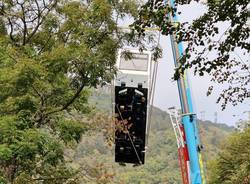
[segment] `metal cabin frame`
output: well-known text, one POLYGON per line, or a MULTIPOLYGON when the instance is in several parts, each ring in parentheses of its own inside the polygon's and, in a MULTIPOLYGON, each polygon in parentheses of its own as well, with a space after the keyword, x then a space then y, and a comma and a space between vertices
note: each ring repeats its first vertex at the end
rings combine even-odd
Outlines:
POLYGON ((118 53, 118 57, 116 65, 118 69, 114 82, 115 90, 115 107, 114 107, 117 118, 117 127, 121 126, 125 128, 126 133, 123 131, 116 129, 115 144, 115 162, 125 163, 144 164, 145 159, 145 155, 146 139, 148 133, 147 129, 147 125, 149 117, 150 96, 151 76, 152 65, 151 58, 151 52, 147 51, 141 52, 139 50, 125 49, 121 49, 118 53), (124 51, 128 52, 132 54, 132 58, 125 61, 122 55, 124 51), (143 64, 147 64, 144 66, 140 66, 146 68, 142 69, 135 65, 139 64, 139 60, 143 64), (135 59, 137 59, 137 63, 134 63, 135 59))

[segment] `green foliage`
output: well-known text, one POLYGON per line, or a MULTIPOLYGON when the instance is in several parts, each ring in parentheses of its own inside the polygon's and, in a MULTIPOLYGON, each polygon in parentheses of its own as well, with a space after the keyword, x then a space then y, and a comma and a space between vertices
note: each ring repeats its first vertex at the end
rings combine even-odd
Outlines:
POLYGON ((4 144, 0 145, 0 158, 2 161, 6 161, 11 159, 12 155, 12 153, 11 149, 8 148, 8 145, 4 144))
POLYGON ((38 0, 22 1, 3 1, 1 3, 0 12, 0 172, 1 180, 11 183, 40 183, 41 179, 43 183, 78 183, 78 179, 72 180, 74 173, 71 167, 64 167, 67 163, 64 157, 65 145, 74 145, 80 141, 82 136, 91 126, 81 119, 84 113, 88 114, 92 109, 88 104, 88 98, 90 94, 89 88, 95 87, 105 81, 110 81, 114 74, 117 49, 122 46, 123 41, 127 36, 117 28, 117 21, 124 16, 134 16, 138 4, 132 0, 128 2, 120 1, 95 0, 91 1, 65 1, 61 0, 49 1, 38 0), (71 115, 76 114, 77 118, 71 115))
MULTIPOLYGON (((250 34, 249 21, 249 3, 245 0, 218 0, 207 0, 205 4, 207 9, 204 14, 191 23, 183 22, 173 23, 171 16, 182 14, 177 9, 179 5, 185 4, 189 4, 192 0, 175 0, 177 7, 171 7, 168 2, 165 5, 164 1, 158 0, 148 0, 141 8, 138 16, 132 26, 139 34, 141 37, 145 37, 145 30, 150 27, 158 27, 163 35, 175 35, 177 42, 184 42, 186 45, 182 58, 180 58, 178 68, 175 73, 174 78, 177 80, 183 73, 186 68, 194 67, 194 73, 202 76, 207 73, 211 75, 211 80, 220 84, 227 82, 229 84, 228 87, 222 90, 217 102, 221 102, 222 109, 225 109, 226 104, 230 103, 233 105, 243 102, 246 98, 249 98, 249 91, 248 87, 250 82, 249 77, 249 72, 248 57, 250 49, 249 38, 250 34), (223 26, 218 26, 223 23, 223 26)), ((213 86, 209 86, 207 95, 210 95, 213 90, 213 86)), ((192 8, 190 3, 189 7, 192 8)))
POLYGON ((250 154, 250 146, 249 142, 250 136, 250 130, 249 128, 242 132, 238 132, 231 136, 229 140, 223 145, 222 150, 219 155, 210 165, 210 170, 212 171, 210 177, 210 183, 217 184, 217 183, 224 184, 229 184, 240 183, 245 184, 249 183, 250 179, 250 164, 249 166, 250 160, 249 156, 250 154))
MULTIPOLYGON (((91 175, 92 179, 81 180, 85 183, 97 183, 98 178, 104 177, 105 173, 113 174, 108 183, 143 183, 147 184, 158 183, 170 183, 175 184, 182 183, 181 178, 181 174, 178 159, 177 146, 175 137, 170 120, 169 116, 166 112, 154 107, 152 114, 152 124, 149 132, 148 147, 146 154, 146 158, 145 165, 137 167, 133 167, 131 164, 127 164, 126 167, 119 166, 117 163, 114 163, 114 147, 106 144, 109 140, 106 139, 106 130, 112 128, 112 124, 108 120, 107 123, 111 124, 111 126, 101 127, 102 132, 97 132, 87 136, 84 136, 81 142, 78 146, 76 152, 72 152, 68 157, 73 158, 73 165, 86 173, 85 168, 82 168, 83 163, 88 163, 92 167, 99 169, 99 173, 95 171, 96 175, 91 175), (102 164, 104 167, 97 167, 98 164, 102 164)), ((201 141, 204 146, 204 151, 202 151, 203 160, 206 167, 207 161, 213 159, 218 154, 221 141, 225 139, 233 130, 233 128, 226 125, 212 123, 207 121, 208 122, 200 122, 201 141)), ((101 90, 97 90, 90 99, 90 102, 97 105, 97 111, 103 111, 106 113, 111 113, 107 109, 111 110, 110 105, 110 92, 105 88, 106 94, 101 90)), ((206 170, 207 175, 209 170, 206 170)))
POLYGON ((20 126, 20 121, 15 119, 12 117, 0 117, 0 132, 1 136, 0 147, 0 154, 1 162, 0 160, 1 169, 9 169, 11 173, 11 168, 15 170, 10 177, 15 177, 18 173, 23 172, 32 172, 36 167, 37 161, 41 164, 45 164, 56 165, 63 160, 63 148, 56 138, 53 137, 49 134, 39 129, 26 127, 20 126))
MULTIPOLYGON (((236 129, 239 131, 243 131, 248 128, 250 128, 250 119, 246 120, 239 120, 236 124, 236 129)), ((249 114, 247 115, 250 115, 250 112, 249 111, 245 111, 249 114)))
POLYGON ((81 135, 87 131, 87 127, 83 123, 71 120, 61 120, 63 121, 58 121, 57 126, 58 127, 56 127, 59 133, 59 137, 66 143, 74 140, 78 142, 80 141, 81 137, 81 135))
MULTIPOLYGON (((85 178, 84 183, 97 183, 98 178, 104 175, 105 172, 113 174, 108 183, 143 183, 147 184, 156 183, 170 183, 175 184, 182 183, 181 178, 181 174, 178 160, 177 147, 174 133, 173 132, 168 114, 154 107, 152 120, 153 119, 148 142, 148 148, 146 154, 146 158, 145 165, 137 167, 134 167, 128 163, 125 168, 114 162, 114 147, 110 147, 104 142, 106 141, 102 134, 98 132, 88 136, 84 136, 75 153, 70 156, 73 160, 74 166, 85 172, 86 168, 81 168, 82 164, 86 167, 86 162, 93 170, 94 168, 99 172, 95 171, 96 175, 86 172, 93 177, 91 180, 85 178), (102 164, 104 166, 97 168, 98 164, 102 164)), ((228 127, 222 128, 210 122, 202 122, 200 126, 202 133, 201 139, 205 149, 202 153, 205 164, 209 160, 215 158, 219 151, 219 143, 226 138, 233 129, 228 127), (215 138, 215 144, 211 143, 213 138, 215 138)), ((207 173, 209 170, 206 170, 206 175, 207 173)))

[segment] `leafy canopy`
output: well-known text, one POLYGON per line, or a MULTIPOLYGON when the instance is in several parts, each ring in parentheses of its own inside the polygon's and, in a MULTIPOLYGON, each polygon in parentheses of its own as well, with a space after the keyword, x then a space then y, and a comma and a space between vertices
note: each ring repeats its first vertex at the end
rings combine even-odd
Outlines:
MULTIPOLYGON (((141 8, 137 19, 133 24, 134 29, 138 31, 143 38, 145 32, 145 28, 152 27, 158 27, 163 35, 175 34, 177 42, 184 42, 186 47, 181 58, 179 58, 179 69, 176 70, 174 78, 178 79, 185 69, 193 67, 196 74, 202 76, 206 73, 211 74, 211 80, 219 84, 226 83, 230 85, 222 90, 217 102, 221 104, 223 110, 228 102, 234 105, 250 97, 249 86, 250 80, 249 57, 250 46, 249 39, 250 28, 249 25, 249 2, 245 0, 207 0, 205 4, 208 10, 204 14, 194 21, 190 23, 185 22, 181 23, 173 23, 171 19, 168 15, 175 15, 182 14, 175 8, 183 4, 189 4, 192 0, 176 0, 176 7, 170 7, 168 0, 166 4, 161 0, 148 0, 141 8), (222 31, 220 24, 226 25, 226 29, 222 31)), ((214 86, 210 86, 208 90, 208 96, 212 91, 214 86)), ((205 1, 195 0, 198 2, 203 2, 205 1)))
POLYGON ((49 1, 45 0, 19 0, 15 1, 3 0, 0 4, 0 180, 6 182, 35 183, 41 180, 45 183, 67 182, 71 183, 77 180, 67 180, 75 174, 73 170, 65 167, 65 161, 63 152, 65 144, 72 145, 71 143, 79 142, 83 133, 88 129, 87 124, 80 118, 71 117, 71 113, 78 114, 87 113, 91 110, 87 103, 90 88, 95 87, 104 81, 110 81, 115 71, 115 64, 117 49, 121 47, 127 36, 117 26, 117 21, 125 16, 135 16, 138 4, 134 1, 104 0, 69 1, 59 0, 49 1))
POLYGON ((250 146, 249 142, 250 136, 250 130, 248 127, 244 132, 240 132, 236 133, 232 136, 230 138, 223 147, 222 150, 216 160, 210 164, 211 175, 210 176, 210 183, 217 184, 229 184, 240 183, 245 184, 249 183, 250 179, 250 160, 249 156, 250 152, 250 146))

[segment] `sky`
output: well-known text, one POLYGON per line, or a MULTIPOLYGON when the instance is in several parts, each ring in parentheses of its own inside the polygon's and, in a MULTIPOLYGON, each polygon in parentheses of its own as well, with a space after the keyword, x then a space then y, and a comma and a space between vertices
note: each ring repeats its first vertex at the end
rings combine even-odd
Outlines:
MULTIPOLYGON (((215 83, 210 82, 210 76, 206 75, 202 77, 198 76, 193 76, 193 74, 190 70, 189 75, 189 80, 191 85, 193 97, 194 108, 198 118, 204 120, 208 120, 219 123, 224 123, 231 126, 235 126, 235 123, 241 119, 245 119, 249 118, 249 114, 244 111, 250 110, 250 101, 249 99, 243 103, 236 106, 228 105, 224 111, 221 111, 221 105, 216 103, 220 90, 224 87, 215 83), (206 94, 208 88, 211 84, 214 85, 214 91, 212 95, 207 97, 206 94)), ((162 109, 162 110, 166 110, 172 106, 180 107, 177 84, 175 80, 174 82, 172 79, 174 71, 174 64, 170 42, 170 38, 165 36, 161 36, 160 43, 163 50, 163 58, 159 59, 159 63, 155 93, 154 105, 162 109)), ((179 21, 191 21, 194 19, 199 17, 202 13, 206 11, 206 6, 193 2, 191 5, 187 5, 179 7, 179 9, 182 13, 179 17, 179 21)), ((220 26, 223 31, 224 26, 225 27, 223 23, 220 26)))
MULTIPOLYGON (((205 75, 202 77, 198 76, 194 76, 192 71, 189 71, 189 82, 191 86, 192 92, 194 111, 197 115, 198 119, 205 120, 209 120, 213 122, 226 124, 230 126, 235 126, 235 123, 242 120, 250 119, 250 114, 245 112, 250 110, 250 99, 243 101, 245 102, 237 105, 238 106, 227 105, 226 109, 222 112, 220 104, 216 103, 219 93, 226 85, 221 85, 214 83, 210 81, 211 77, 209 75, 205 75), (214 86, 213 92, 210 96, 206 96, 207 88, 212 85, 214 86)), ((171 46, 170 42, 170 38, 165 36, 161 35, 160 40, 160 44, 163 50, 163 57, 159 61, 159 65, 157 75, 155 94, 154 101, 153 105, 161 109, 166 111, 170 107, 174 106, 180 109, 179 95, 178 93, 177 82, 172 79, 174 72, 174 64, 171 46)), ((193 1, 188 5, 183 5, 178 7, 178 11, 181 11, 181 15, 178 16, 178 19, 182 22, 190 22, 194 20, 203 14, 206 10, 206 6, 193 1)), ((227 23, 220 23, 218 26, 221 34, 227 29, 228 25, 227 23)), ((129 19, 122 20, 119 24, 126 27, 134 20, 129 19)), ((249 60, 250 56, 244 56, 238 53, 244 60, 250 64, 249 60)), ((219 38, 221 36, 220 34, 216 36, 219 38)))

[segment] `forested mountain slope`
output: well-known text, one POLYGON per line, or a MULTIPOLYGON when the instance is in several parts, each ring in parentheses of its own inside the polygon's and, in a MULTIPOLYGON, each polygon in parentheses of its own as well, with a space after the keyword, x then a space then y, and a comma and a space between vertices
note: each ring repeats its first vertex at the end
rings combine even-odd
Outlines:
MULTIPOLYGON (((108 146, 101 131, 84 136, 76 151, 69 153, 73 160, 73 164, 76 167, 84 166, 89 178, 84 178, 84 183, 143 183, 147 184, 160 183, 181 183, 181 176, 178 163, 177 147, 174 134, 168 114, 158 108, 154 107, 152 115, 152 121, 148 143, 148 148, 146 156, 146 161, 145 165, 138 167, 134 167, 128 163, 126 167, 120 166, 114 162, 114 146, 108 146)), ((203 122, 199 121, 201 140, 204 146, 203 157, 205 163, 214 158, 218 152, 218 147, 223 141, 233 130, 233 128, 223 124, 217 124, 207 121, 203 122)), ((101 92, 99 91, 94 93, 93 97, 90 99, 90 103, 94 104, 99 111, 110 113, 111 107, 111 100, 109 92, 101 92)))

